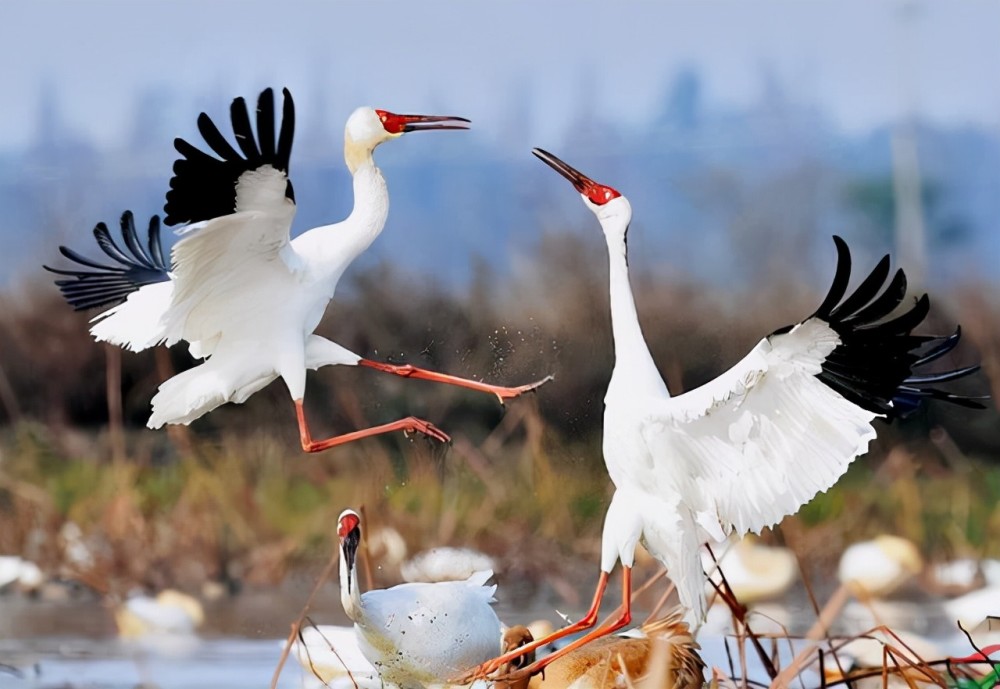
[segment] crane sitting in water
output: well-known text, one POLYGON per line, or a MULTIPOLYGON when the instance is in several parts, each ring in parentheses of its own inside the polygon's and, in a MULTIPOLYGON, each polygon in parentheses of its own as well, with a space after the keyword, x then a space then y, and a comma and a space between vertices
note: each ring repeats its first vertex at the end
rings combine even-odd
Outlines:
POLYGON ((496 586, 487 586, 486 582, 493 574, 488 570, 475 573, 466 580, 430 583, 406 583, 391 588, 360 592, 357 574, 357 553, 361 539, 360 516, 352 510, 345 510, 338 519, 338 534, 340 542, 340 585, 342 605, 349 618, 355 622, 355 629, 362 652, 385 682, 407 689, 445 682, 448 678, 486 661, 501 652, 502 635, 500 622, 491 605, 496 586))
POLYGON ((96 317, 91 332, 96 339, 137 351, 162 343, 188 342, 191 354, 206 361, 163 382, 152 401, 151 429, 167 423, 186 424, 226 402, 241 403, 280 375, 296 407, 302 449, 311 453, 365 437, 397 430, 420 432, 444 442, 448 436, 428 422, 414 417, 321 440, 312 439, 303 406, 307 370, 335 364, 363 366, 401 376, 441 382, 495 394, 501 402, 533 390, 550 378, 517 387, 497 386, 407 366, 368 360, 314 333, 345 269, 382 232, 388 213, 388 187, 372 156, 376 146, 413 131, 467 129, 468 119, 449 116, 401 115, 365 107, 356 109, 346 123, 344 157, 353 177, 354 208, 345 221, 312 229, 290 241, 289 231, 297 207, 288 173, 294 130, 294 103, 286 88, 280 130, 275 143, 274 93, 269 88, 260 94, 256 110, 256 136, 243 98, 234 99, 230 111, 238 152, 204 112, 198 119, 199 132, 218 159, 180 138, 174 141, 179 154, 164 209, 167 225, 184 224, 168 265, 163 258, 156 215, 150 221, 146 246, 139 239, 131 212, 121 218, 124 247, 117 245, 103 222, 93 230, 100 248, 118 265, 98 263, 62 246, 61 253, 85 269, 49 270, 70 278, 56 281, 69 303, 78 309, 113 305, 96 317))
POLYGON ((926 294, 900 316, 883 321, 904 299, 906 278, 900 269, 882 292, 890 271, 888 255, 846 300, 851 264, 848 246, 837 236, 838 265, 831 289, 815 313, 797 324, 779 329, 762 340, 742 361, 714 380, 681 396, 671 397, 644 341, 628 277, 626 234, 631 218, 631 205, 617 190, 597 183, 549 153, 535 148, 533 153, 572 183, 602 226, 609 252, 611 317, 616 362, 605 398, 603 456, 616 489, 605 517, 599 583, 589 611, 577 622, 481 666, 474 674, 484 677, 520 654, 595 625, 608 578, 618 561, 623 565, 622 604, 615 619, 513 675, 536 673, 558 657, 630 623, 631 569, 638 542, 666 566, 693 627, 702 623, 706 612, 705 577, 698 551, 701 544, 770 527, 834 484, 877 434, 871 422, 877 415, 892 418, 915 408, 922 399, 933 398, 968 407, 983 408, 974 398, 946 393, 931 385, 972 375, 978 366, 916 376, 912 370, 948 354, 959 341, 960 331, 944 338, 910 334, 929 312, 926 294))

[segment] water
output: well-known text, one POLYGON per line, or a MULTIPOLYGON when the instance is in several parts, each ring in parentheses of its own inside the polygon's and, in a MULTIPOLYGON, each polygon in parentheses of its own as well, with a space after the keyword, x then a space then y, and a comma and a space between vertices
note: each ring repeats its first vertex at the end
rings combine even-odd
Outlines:
MULTIPOLYGON (((159 646, 155 648, 123 643, 113 639, 47 638, 0 642, 0 658, 21 670, 19 677, 0 670, 0 687, 7 689, 128 689, 155 687, 166 689, 242 689, 269 686, 280 655, 281 643, 278 639, 240 639, 236 638, 194 639, 188 648, 159 646)), ((728 673, 729 665, 724 639, 718 635, 700 639, 703 657, 709 667, 718 666, 728 673)), ((282 689, 314 687, 319 684, 290 657, 277 684, 282 689)), ((746 656, 750 677, 766 682, 767 676, 753 650, 748 647, 746 656)), ((958 638, 938 641, 947 652, 964 654, 968 651, 958 638)), ((790 647, 780 648, 781 663, 787 663, 801 643, 797 642, 790 647)), ((819 679, 813 672, 801 677, 806 687, 819 686, 819 679)), ((734 642, 729 642, 735 663, 739 663, 734 642)))
MULTIPOLYGON (((304 597, 280 590, 246 594, 210 605, 206 611, 209 624, 198 638, 150 638, 138 643, 118 640, 107 607, 97 600, 50 602, 29 600, 15 596, 0 596, 0 664, 16 667, 16 673, 0 668, 0 689, 135 689, 139 687, 158 687, 162 689, 243 689, 269 686, 281 654, 282 640, 304 597)), ((727 654, 724 636, 711 617, 699 639, 707 667, 717 666, 728 674, 730 653, 738 665, 738 653, 732 640, 727 654)), ((966 655, 972 651, 964 637, 943 627, 923 630, 945 654, 966 655)), ((282 689, 320 686, 291 656, 285 664, 278 686, 282 689)), ((346 624, 332 591, 326 591, 317 601, 312 615, 319 624, 346 624)), ((783 611, 784 620, 792 622, 793 632, 802 633, 815 617, 797 606, 775 606, 771 612, 783 611)), ((539 609, 515 611, 499 609, 502 619, 522 621, 552 613, 539 609)), ((766 675, 753 649, 748 646, 746 653, 750 677, 766 682, 766 675)), ((787 663, 801 642, 780 645, 781 663, 787 663)), ((914 616, 906 627, 919 631, 925 621, 914 616)), ((806 674, 803 686, 819 686, 818 678, 806 674)), ((902 610, 911 614, 917 609, 904 606, 902 610)))
MULTIPOLYGON (((268 686, 280 655, 280 642, 276 639, 259 640, 239 639, 192 639, 188 647, 155 648, 109 640, 46 637, 24 641, 0 642, 0 656, 20 670, 20 677, 0 674, 0 687, 23 688, 75 687, 97 689, 130 689, 154 686, 177 689, 218 689, 268 686)), ((302 687, 302 672, 293 659, 283 674, 279 687, 302 687)))

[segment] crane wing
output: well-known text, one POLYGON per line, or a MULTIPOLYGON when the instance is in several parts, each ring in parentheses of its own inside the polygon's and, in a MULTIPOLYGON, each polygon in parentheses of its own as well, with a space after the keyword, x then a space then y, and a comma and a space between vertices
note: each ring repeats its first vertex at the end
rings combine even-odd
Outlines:
POLYGON ((160 222, 158 216, 152 216, 149 224, 147 241, 144 247, 135 226, 133 214, 125 210, 120 219, 121 235, 125 245, 118 245, 105 223, 99 223, 94 229, 94 235, 99 247, 113 263, 99 262, 88 258, 65 246, 59 246, 60 253, 80 267, 69 269, 59 269, 43 266, 49 272, 68 277, 54 281, 66 299, 77 311, 96 307, 120 304, 141 287, 169 280, 168 267, 163 258, 160 240, 160 222))
POLYGON ((937 398, 967 407, 982 407, 975 399, 938 390, 932 384, 961 378, 978 370, 978 365, 928 375, 914 375, 913 370, 946 354, 957 344, 960 333, 945 337, 916 336, 910 333, 926 316, 929 306, 926 294, 896 319, 882 320, 905 300, 906 279, 899 270, 883 291, 889 272, 887 256, 848 298, 843 299, 850 276, 850 253, 844 241, 835 236, 839 263, 831 290, 817 312, 797 325, 780 329, 760 342, 746 357, 717 379, 684 395, 659 401, 650 407, 641 427, 656 469, 642 479, 662 490, 680 491, 698 522, 711 534, 757 532, 791 514, 817 494, 830 488, 876 435, 871 421, 880 414, 891 418, 911 410, 925 397, 937 398))
POLYGON ((262 202, 270 202, 280 209, 280 202, 287 198, 294 206, 294 193, 288 174, 295 124, 294 103, 288 89, 283 89, 283 114, 277 144, 275 140, 275 115, 273 91, 267 88, 259 95, 256 111, 256 137, 253 131, 246 103, 243 98, 235 98, 230 107, 231 121, 239 152, 228 142, 208 115, 203 112, 198 119, 198 128, 207 145, 217 157, 203 151, 180 137, 173 144, 182 157, 175 161, 165 206, 165 223, 170 226, 200 222, 248 209, 269 210, 262 202))
POLYGON ((205 142, 218 158, 202 151, 180 138, 174 144, 182 157, 176 160, 165 207, 167 224, 194 223, 178 231, 181 238, 172 251, 174 289, 170 306, 162 322, 168 345, 180 340, 203 343, 196 348, 202 356, 211 353, 210 341, 231 322, 246 318, 236 306, 247 302, 246 289, 271 277, 278 281, 299 266, 288 241, 295 207, 288 169, 295 123, 294 106, 290 93, 285 89, 281 127, 275 143, 275 117, 273 92, 270 88, 262 92, 257 101, 255 138, 245 100, 237 97, 230 107, 232 125, 239 152, 225 138, 206 113, 202 113, 197 122, 205 142))
POLYGON ((270 282, 276 286, 294 270, 297 261, 287 239, 292 214, 282 217, 260 211, 243 211, 207 221, 189 229, 175 245, 172 252, 174 289, 170 306, 163 320, 164 332, 168 346, 182 339, 191 342, 210 340, 226 329, 228 322, 246 318, 239 308, 241 304, 252 308, 255 304, 245 304, 247 291, 253 286, 270 282))
MULTIPOLYGON (((395 665, 397 670, 419 672, 424 682, 439 682, 462 673, 495 656, 501 651, 501 624, 490 604, 496 586, 485 585, 489 572, 477 572, 464 581, 401 584, 389 589, 372 590, 361 595, 365 619, 356 622, 367 643, 385 654, 380 673, 395 665)), ((387 674, 385 680, 393 681, 387 674)), ((373 660, 377 668, 381 665, 373 660)))

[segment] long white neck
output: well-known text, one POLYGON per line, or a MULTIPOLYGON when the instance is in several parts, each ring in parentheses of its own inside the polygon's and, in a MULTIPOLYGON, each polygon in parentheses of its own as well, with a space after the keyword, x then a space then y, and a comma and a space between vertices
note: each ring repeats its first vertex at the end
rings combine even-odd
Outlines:
POLYGON ((609 252, 609 271, 610 305, 616 362, 611 384, 625 386, 624 394, 631 394, 644 391, 656 394, 668 394, 650 353, 641 329, 629 279, 625 235, 627 222, 619 218, 602 219, 609 252))
POLYGON ((333 280, 334 284, 346 268, 355 258, 368 248, 383 229, 388 215, 389 202, 387 186, 384 178, 370 156, 353 171, 354 206, 349 216, 339 223, 314 228, 295 240, 294 245, 297 251, 315 270, 320 278, 333 280))
POLYGON ((353 239, 352 247, 356 252, 352 259, 368 248, 385 226, 389 207, 389 196, 386 182, 380 170, 369 156, 366 163, 355 170, 353 176, 354 205, 351 213, 343 223, 353 239))
POLYGON ((357 623, 363 623, 365 618, 357 576, 356 558, 353 566, 348 570, 347 562, 342 551, 339 565, 340 571, 340 585, 341 601, 345 612, 349 618, 357 623))

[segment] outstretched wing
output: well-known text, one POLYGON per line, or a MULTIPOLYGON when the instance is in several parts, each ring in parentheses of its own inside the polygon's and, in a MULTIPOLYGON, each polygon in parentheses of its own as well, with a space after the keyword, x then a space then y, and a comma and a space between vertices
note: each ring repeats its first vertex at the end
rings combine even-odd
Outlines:
POLYGON ((145 247, 136 230, 133 214, 125 210, 120 219, 121 234, 124 241, 124 247, 115 242, 107 226, 102 222, 95 227, 93 232, 99 247, 114 263, 108 264, 92 260, 65 246, 58 247, 61 254, 83 268, 58 269, 45 265, 46 270, 69 278, 54 281, 66 299, 77 311, 96 307, 120 304, 132 293, 144 286, 169 280, 169 268, 163 257, 160 239, 160 218, 154 215, 150 220, 145 247))
POLYGON ((851 273, 850 253, 844 241, 837 236, 838 266, 831 290, 817 312, 799 324, 783 328, 764 339, 737 365, 707 385, 675 398, 656 403, 643 422, 643 435, 653 450, 656 469, 646 478, 665 490, 681 491, 699 523, 711 533, 758 531, 795 512, 819 492, 829 489, 875 436, 872 420, 881 414, 891 418, 913 409, 921 399, 930 397, 969 407, 983 407, 976 399, 939 390, 932 385, 972 374, 978 365, 932 374, 915 374, 913 370, 942 356, 956 346, 960 333, 945 337, 918 336, 910 333, 926 316, 930 303, 925 295, 899 317, 883 321, 904 299, 906 276, 899 270, 883 291, 890 267, 886 256, 850 297, 844 298, 851 273))
POLYGON ((242 156, 223 136, 205 112, 198 119, 199 131, 217 158, 178 138, 174 144, 183 157, 176 161, 165 208, 167 224, 195 223, 178 231, 182 239, 174 246, 172 257, 175 286, 170 307, 163 321, 168 344, 183 339, 190 342, 210 340, 232 323, 246 319, 239 306, 248 302, 248 290, 280 272, 288 273, 295 258, 287 254, 289 233, 296 206, 287 173, 294 129, 294 106, 290 93, 285 89, 281 127, 275 144, 275 119, 273 91, 269 88, 259 95, 256 112, 257 132, 255 137, 244 98, 235 98, 230 109, 233 131, 242 156))
POLYGON ((228 142, 208 115, 202 112, 198 119, 198 128, 207 145, 219 158, 203 151, 180 137, 173 144, 182 157, 176 160, 173 167, 174 172, 166 198, 164 222, 168 225, 188 224, 208 220, 243 210, 267 210, 255 207, 256 196, 287 198, 294 204, 294 195, 288 172, 295 125, 294 104, 289 90, 283 89, 283 111, 280 133, 275 144, 275 113, 273 92, 270 88, 263 91, 258 98, 256 113, 257 132, 255 137, 246 103, 243 98, 235 98, 230 107, 232 127, 239 152, 228 142))

